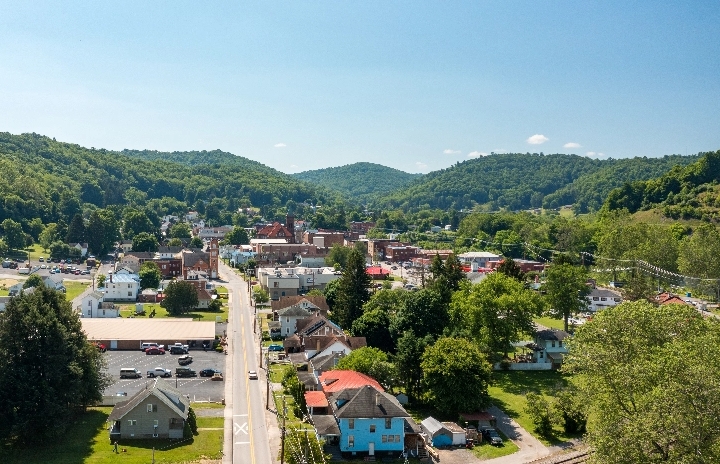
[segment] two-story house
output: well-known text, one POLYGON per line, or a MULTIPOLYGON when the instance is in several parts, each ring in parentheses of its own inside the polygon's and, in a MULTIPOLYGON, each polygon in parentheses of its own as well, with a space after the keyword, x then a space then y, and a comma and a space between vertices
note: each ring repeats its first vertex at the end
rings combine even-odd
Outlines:
POLYGON ((405 448, 405 423, 409 415, 400 404, 395 397, 369 385, 360 388, 343 390, 328 396, 328 402, 337 421, 340 434, 339 446, 342 454, 347 457, 362 456, 371 456, 395 458, 399 457, 405 448))
POLYGON ((571 335, 562 330, 550 329, 543 329, 535 332, 535 343, 539 349, 535 350, 533 354, 533 361, 536 363, 541 363, 552 364, 551 369, 558 369, 561 365, 564 357, 568 352, 565 342, 571 335))
POLYGON ((104 300, 105 294, 100 291, 94 291, 83 297, 80 308, 80 313, 81 317, 96 318, 100 317, 109 318, 116 318, 119 314, 119 307, 110 302, 105 302, 104 300))
POLYGON ((104 301, 136 301, 140 288, 140 277, 136 274, 121 274, 109 274, 109 280, 106 279, 104 301))
POLYGON ((600 310, 618 305, 622 303, 622 295, 618 292, 609 289, 599 288, 593 288, 586 298, 588 303, 588 309, 593 312, 596 312, 600 310))

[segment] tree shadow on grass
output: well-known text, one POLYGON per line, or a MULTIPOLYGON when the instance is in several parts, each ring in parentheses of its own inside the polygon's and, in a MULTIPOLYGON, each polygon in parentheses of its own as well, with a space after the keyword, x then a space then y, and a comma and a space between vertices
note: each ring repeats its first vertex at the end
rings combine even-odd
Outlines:
MULTIPOLYGON (((97 440, 98 430, 106 427, 108 413, 100 410, 89 410, 77 417, 69 428, 64 432, 60 438, 54 440, 44 439, 39 439, 38 443, 33 444, 25 448, 0 448, 0 458, 3 464, 51 463, 76 464, 84 463, 94 452, 93 447, 97 440)), ((109 435, 105 435, 108 440, 109 446, 109 435)))
POLYGON ((185 446, 192 445, 194 441, 194 438, 184 439, 171 439, 157 438, 155 439, 130 439, 120 440, 118 443, 119 450, 122 451, 123 447, 128 448, 143 449, 152 450, 153 448, 157 451, 167 451, 185 446))

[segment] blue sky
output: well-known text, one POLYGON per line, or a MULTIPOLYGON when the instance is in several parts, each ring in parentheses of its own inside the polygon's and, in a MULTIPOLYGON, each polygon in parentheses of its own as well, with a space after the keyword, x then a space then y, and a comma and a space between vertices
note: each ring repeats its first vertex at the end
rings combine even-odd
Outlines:
POLYGON ((88 147, 181 150, 221 149, 259 161, 285 173, 369 161, 412 172, 426 172, 493 152, 574 153, 596 157, 662 156, 720 149, 720 2, 549 1, 445 2, 102 2, 4 2, 0 3, 0 131, 39 133, 88 147))

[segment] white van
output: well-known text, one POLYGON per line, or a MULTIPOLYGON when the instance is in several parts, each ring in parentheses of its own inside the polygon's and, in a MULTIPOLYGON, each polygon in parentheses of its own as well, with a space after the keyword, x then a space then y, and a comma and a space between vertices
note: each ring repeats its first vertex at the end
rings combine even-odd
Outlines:
POLYGON ((157 343, 151 342, 143 342, 145 343, 141 343, 140 350, 144 352, 146 350, 149 348, 153 347, 156 348, 163 348, 163 345, 158 345, 157 343))
POLYGON ((135 368, 121 368, 120 371, 120 378, 141 378, 142 376, 141 372, 135 368))

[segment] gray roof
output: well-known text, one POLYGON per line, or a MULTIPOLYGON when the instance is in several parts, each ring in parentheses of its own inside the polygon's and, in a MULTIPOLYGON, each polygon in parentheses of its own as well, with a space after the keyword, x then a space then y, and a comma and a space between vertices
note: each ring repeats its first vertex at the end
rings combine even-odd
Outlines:
POLYGON ((448 429, 441 422, 434 418, 430 416, 422 421, 421 422, 422 427, 434 438, 438 432, 448 429))
POLYGON ((183 396, 181 392, 173 387, 163 379, 156 378, 153 384, 145 389, 141 390, 129 399, 116 404, 108 419, 111 421, 120 420, 131 411, 151 395, 157 398, 166 405, 184 420, 187 419, 188 411, 190 406, 189 399, 183 396))
POLYGON ((329 399, 337 418, 368 418, 409 417, 409 415, 393 396, 385 392, 381 392, 370 386, 366 386, 358 389, 346 389, 331 395, 329 399), (338 407, 338 400, 346 400, 338 407))
POLYGON ((595 288, 589 293, 588 298, 596 297, 617 298, 621 298, 621 293, 617 292, 607 289, 601 288, 595 288))
POLYGON ((304 384, 307 391, 312 391, 317 389, 318 382, 313 373, 305 371, 298 371, 297 373, 298 379, 300 383, 304 384))
POLYGON ((209 265, 210 261, 210 257, 209 253, 198 251, 200 252, 187 253, 183 253, 183 267, 189 267, 193 266, 202 260, 209 265))
POLYGON ((415 422, 413 418, 409 417, 406 417, 405 420, 405 426, 404 426, 406 434, 411 433, 417 434, 421 433, 422 430, 419 424, 415 422))
POLYGON ((278 311, 278 315, 287 317, 290 316, 301 316, 308 317, 312 316, 312 312, 296 304, 282 309, 278 311))
POLYGON ((543 340, 548 340, 552 341, 553 340, 560 341, 570 337, 570 334, 562 330, 550 329, 543 329, 545 330, 540 330, 536 332, 536 338, 543 340))
POLYGON ((333 369, 341 358, 344 357, 344 353, 334 353, 322 356, 314 358, 310 360, 313 370, 322 372, 333 369))
POLYGON ((340 435, 340 431, 334 415, 312 415, 311 418, 314 426, 318 434, 322 436, 333 435, 340 435))

